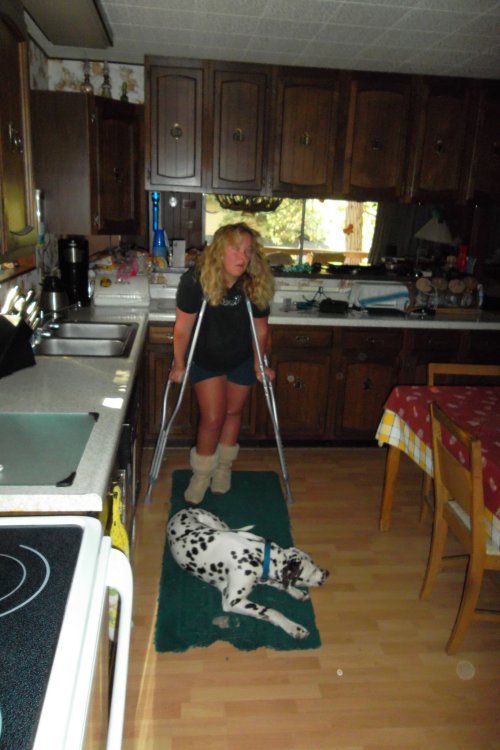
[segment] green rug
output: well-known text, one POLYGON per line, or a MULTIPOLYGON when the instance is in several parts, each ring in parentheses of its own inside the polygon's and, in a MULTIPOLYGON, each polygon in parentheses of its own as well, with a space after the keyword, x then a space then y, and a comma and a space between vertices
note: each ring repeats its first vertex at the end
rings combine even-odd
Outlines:
MULTIPOLYGON (((220 592, 210 585, 198 580, 179 567, 173 559, 167 543, 165 543, 159 592, 158 609, 154 643, 158 652, 183 652, 192 647, 205 647, 220 640, 229 642, 239 649, 248 651, 263 647, 279 650, 314 649, 321 645, 319 634, 315 624, 313 607, 310 601, 298 602, 286 593, 264 585, 256 587, 250 597, 252 601, 277 609, 292 620, 307 628, 309 636, 302 640, 296 640, 271 623, 223 611, 220 592)), ((273 472, 233 472, 231 491, 223 496, 217 496, 208 491, 201 507, 217 515, 233 529, 253 524, 252 532, 269 539, 283 547, 293 546, 289 517, 278 476, 273 472)), ((183 495, 192 472, 188 470, 174 471, 170 517, 186 506, 183 495)))

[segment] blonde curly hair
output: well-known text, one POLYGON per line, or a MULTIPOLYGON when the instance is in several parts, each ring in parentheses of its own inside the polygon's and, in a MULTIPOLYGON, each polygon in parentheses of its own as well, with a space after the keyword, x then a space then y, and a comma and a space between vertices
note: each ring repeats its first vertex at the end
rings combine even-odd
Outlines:
POLYGON ((250 263, 241 279, 242 288, 246 296, 261 310, 269 306, 272 300, 274 292, 274 278, 269 264, 265 256, 261 242, 261 235, 244 222, 231 224, 220 227, 215 233, 211 243, 197 259, 197 271, 204 294, 211 305, 219 305, 227 291, 223 272, 224 250, 230 244, 238 244, 243 234, 248 234, 252 238, 250 263))

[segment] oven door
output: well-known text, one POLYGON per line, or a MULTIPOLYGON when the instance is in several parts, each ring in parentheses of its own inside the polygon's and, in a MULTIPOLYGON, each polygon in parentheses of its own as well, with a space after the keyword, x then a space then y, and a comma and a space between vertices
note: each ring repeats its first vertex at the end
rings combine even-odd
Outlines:
POLYGON ((118 750, 121 746, 125 701, 132 606, 132 574, 128 558, 121 552, 111 548, 110 538, 103 536, 102 526, 95 518, 71 516, 0 517, 0 746, 22 750, 82 750, 87 736, 88 746, 118 750), (106 655, 109 612, 109 588, 116 590, 120 598, 120 617, 109 709, 107 703, 108 663, 106 655), (101 689, 100 738, 91 744, 93 719, 91 708, 101 689))
POLYGON ((103 537, 99 553, 94 588, 87 612, 85 632, 74 675, 74 684, 70 685, 66 682, 66 689, 72 691, 71 704, 66 715, 61 712, 60 675, 57 671, 56 656, 39 725, 33 750, 59 749, 64 750, 96 749, 117 750, 121 749, 126 695, 130 636, 132 617, 132 596, 133 588, 131 567, 125 555, 117 549, 111 549, 110 537, 103 537), (109 621, 109 589, 117 590, 120 598, 120 613, 116 651, 112 672, 110 672, 108 625, 109 621), (54 743, 54 721, 65 726, 60 745, 54 743))

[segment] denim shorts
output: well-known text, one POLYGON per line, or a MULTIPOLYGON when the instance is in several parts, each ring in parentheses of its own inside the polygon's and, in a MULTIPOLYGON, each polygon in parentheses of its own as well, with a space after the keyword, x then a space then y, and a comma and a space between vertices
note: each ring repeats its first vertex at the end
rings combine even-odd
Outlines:
POLYGON ((214 370, 208 370, 192 362, 190 372, 192 385, 204 380, 215 377, 226 376, 228 381, 240 385, 251 386, 257 382, 257 380, 254 369, 253 357, 246 360, 241 364, 236 367, 231 369, 214 370))

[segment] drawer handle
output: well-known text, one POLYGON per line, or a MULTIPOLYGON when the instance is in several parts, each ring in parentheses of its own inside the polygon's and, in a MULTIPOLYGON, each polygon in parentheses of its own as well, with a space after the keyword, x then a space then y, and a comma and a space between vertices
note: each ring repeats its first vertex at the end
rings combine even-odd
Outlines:
POLYGON ((299 138, 299 141, 300 145, 305 146, 307 147, 311 145, 311 138, 310 134, 306 131, 304 131, 299 138))
POLYGON ((165 339, 167 343, 173 343, 174 339, 174 337, 173 333, 169 333, 166 335, 166 339, 165 339))
POLYGON ((376 151, 380 151, 383 150, 383 143, 380 139, 376 138, 373 138, 371 142, 371 146, 372 150, 376 151))
POLYGON ((442 139, 438 139, 435 144, 435 148, 434 149, 435 153, 440 155, 445 153, 445 147, 444 142, 442 139))
POLYGON ((183 136, 183 131, 181 127, 178 123, 174 123, 170 131, 171 136, 177 141, 183 136))
POLYGON ((245 139, 245 135, 244 131, 240 128, 236 128, 233 132, 232 137, 234 141, 239 142, 243 142, 245 139))
POLYGON ((296 335, 294 338, 295 342, 301 344, 306 344, 310 342, 310 337, 305 335, 296 335))

